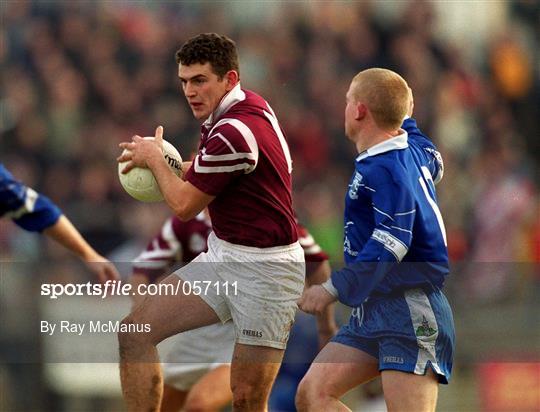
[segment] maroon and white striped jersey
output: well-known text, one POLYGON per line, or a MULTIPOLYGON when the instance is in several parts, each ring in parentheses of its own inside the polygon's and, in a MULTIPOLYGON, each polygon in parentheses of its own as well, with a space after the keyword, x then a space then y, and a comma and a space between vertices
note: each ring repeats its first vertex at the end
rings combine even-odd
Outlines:
POLYGON ((291 179, 292 164, 287 143, 273 110, 263 98, 248 90, 241 90, 239 83, 222 100, 217 108, 202 126, 199 150, 190 169, 186 172, 186 180, 202 191, 216 197, 208 206, 213 225, 213 229, 218 238, 234 244, 263 248, 293 244, 297 239, 296 225, 292 208, 291 179))
MULTIPOLYGON (((151 239, 146 248, 134 261, 133 272, 146 275, 152 281, 164 274, 173 265, 178 262, 186 265, 200 253, 207 250, 207 239, 211 229, 211 222, 202 211, 196 218, 183 222, 174 216, 166 221, 157 235, 151 239)), ((306 263, 328 261, 328 256, 315 241, 306 228, 297 223, 297 231, 300 244, 304 249, 306 263)))

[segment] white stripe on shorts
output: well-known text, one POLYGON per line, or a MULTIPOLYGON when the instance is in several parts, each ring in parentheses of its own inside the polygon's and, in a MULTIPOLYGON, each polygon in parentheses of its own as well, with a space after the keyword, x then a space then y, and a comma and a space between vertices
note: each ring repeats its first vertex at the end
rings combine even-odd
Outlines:
POLYGON ((443 375, 437 361, 435 345, 438 334, 438 325, 430 302, 425 292, 421 289, 410 289, 405 292, 404 295, 410 311, 411 319, 417 339, 419 350, 418 356, 414 372, 415 374, 424 375, 428 360, 430 361, 436 373, 443 375), (428 336, 422 335, 418 336, 419 327, 421 330, 427 328, 436 330, 428 336))

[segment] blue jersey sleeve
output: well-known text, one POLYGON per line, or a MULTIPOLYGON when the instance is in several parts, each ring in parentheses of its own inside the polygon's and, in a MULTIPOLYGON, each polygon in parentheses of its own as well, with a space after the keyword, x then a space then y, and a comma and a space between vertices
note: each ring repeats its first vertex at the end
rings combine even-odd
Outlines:
POLYGON ((340 302, 353 307, 360 305, 384 277, 407 253, 412 241, 412 232, 416 210, 414 197, 408 185, 403 182, 394 179, 388 171, 381 167, 371 171, 370 175, 366 177, 366 184, 369 188, 371 195, 374 229, 369 239, 364 246, 353 263, 342 269, 332 273, 332 283, 337 290, 340 302))
POLYGON ((61 214, 61 210, 51 201, 46 197, 40 194, 16 180, 12 176, 3 165, 0 164, 0 217, 12 218, 14 222, 25 230, 40 232, 56 223, 61 214))
POLYGON ((432 179, 436 185, 442 178, 444 174, 444 163, 441 155, 431 140, 424 134, 419 129, 416 122, 413 118, 408 118, 403 121, 402 128, 407 131, 409 144, 416 149, 419 154, 423 159, 423 163, 429 170, 432 176, 432 179))

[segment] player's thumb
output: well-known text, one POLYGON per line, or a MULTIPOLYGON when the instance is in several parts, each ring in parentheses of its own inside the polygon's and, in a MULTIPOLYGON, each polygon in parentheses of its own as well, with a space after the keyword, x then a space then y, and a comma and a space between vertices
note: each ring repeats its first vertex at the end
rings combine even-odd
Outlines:
POLYGON ((155 133, 155 139, 159 142, 163 140, 163 125, 162 127, 161 125, 157 127, 155 133))

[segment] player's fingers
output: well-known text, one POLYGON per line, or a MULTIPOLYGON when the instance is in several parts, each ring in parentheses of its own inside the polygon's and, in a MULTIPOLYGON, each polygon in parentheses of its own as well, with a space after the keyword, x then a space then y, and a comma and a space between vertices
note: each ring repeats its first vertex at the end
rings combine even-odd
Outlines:
POLYGON ((159 141, 163 139, 163 132, 164 130, 162 126, 161 125, 157 127, 155 133, 155 138, 158 142, 159 141))
POLYGON ((116 269, 111 265, 107 267, 106 271, 106 275, 107 279, 114 280, 119 280, 120 278, 120 276, 116 269))
POLYGON ((121 163, 123 162, 130 161, 132 158, 132 153, 130 152, 124 152, 119 157, 118 156, 116 160, 121 163))
POLYGON ((105 283, 107 279, 108 278, 106 274, 101 271, 100 270, 97 274, 98 279, 99 283, 105 283))
POLYGON ((119 278, 119 274, 114 265, 114 264, 107 260, 104 264, 104 270, 103 268, 104 275, 107 279, 116 280, 120 279, 119 278))
POLYGON ((123 142, 119 144, 119 147, 124 149, 131 150, 135 147, 135 144, 132 142, 123 142))
POLYGON ((306 313, 311 313, 310 310, 310 306, 302 296, 297 302, 299 309, 305 312, 306 313))
POLYGON ((297 301, 297 305, 301 308, 305 303, 305 289, 302 294, 298 300, 297 301))
POLYGON ((140 141, 144 139, 142 137, 138 135, 134 135, 133 137, 132 135, 132 141, 135 142, 135 143, 140 141))
POLYGON ((122 171, 122 174, 126 174, 135 167, 134 163, 130 161, 124 168, 122 171))

